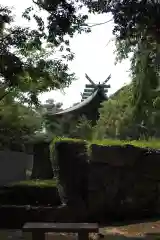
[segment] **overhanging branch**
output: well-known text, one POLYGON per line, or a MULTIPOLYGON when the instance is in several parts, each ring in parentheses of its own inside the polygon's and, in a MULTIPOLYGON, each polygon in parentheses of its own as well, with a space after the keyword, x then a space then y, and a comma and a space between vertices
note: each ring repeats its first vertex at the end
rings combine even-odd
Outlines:
POLYGON ((94 24, 90 25, 87 26, 89 27, 93 27, 106 24, 114 20, 113 19, 113 18, 109 20, 104 22, 94 24))

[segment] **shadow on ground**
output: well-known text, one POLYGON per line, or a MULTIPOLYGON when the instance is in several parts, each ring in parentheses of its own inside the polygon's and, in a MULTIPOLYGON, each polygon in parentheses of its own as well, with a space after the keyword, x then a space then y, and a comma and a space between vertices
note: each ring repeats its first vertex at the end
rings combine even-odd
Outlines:
POLYGON ((149 233, 144 236, 141 236, 129 237, 119 234, 113 235, 115 234, 108 234, 103 237, 104 240, 141 240, 139 239, 143 240, 141 239, 146 240, 144 239, 148 240, 155 239, 160 239, 160 233, 149 233))
MULTIPOLYGON (((102 240, 100 239, 107 240, 142 240, 149 240, 156 239, 156 240, 160 239, 160 233, 148 233, 144 235, 146 236, 139 236, 131 237, 120 234, 114 233, 116 234, 107 234, 99 237, 95 236, 94 237, 92 236, 91 235, 90 240, 102 240)), ((0 232, 0 240, 10 240, 8 239, 15 240, 25 240, 22 236, 22 234, 19 234, 7 232, 0 232)), ((46 240, 74 240, 78 239, 74 236, 60 235, 58 236, 57 234, 56 236, 51 234, 47 235, 46 236, 46 240)), ((32 240, 30 236, 27 240, 32 240)))

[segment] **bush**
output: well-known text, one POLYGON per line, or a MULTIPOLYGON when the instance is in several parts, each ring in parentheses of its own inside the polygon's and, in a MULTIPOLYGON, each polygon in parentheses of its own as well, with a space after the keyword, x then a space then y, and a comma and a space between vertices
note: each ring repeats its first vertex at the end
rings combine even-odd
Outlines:
POLYGON ((58 140, 53 142, 51 148, 52 154, 52 158, 54 162, 54 166, 57 170, 57 176, 60 186, 62 203, 63 202, 65 197, 68 201, 76 197, 77 198, 86 198, 88 184, 87 180, 88 176, 88 146, 87 142, 83 140, 73 139, 56 139, 58 140))
POLYGON ((35 181, 24 181, 16 183, 13 183, 0 189, 0 204, 3 205, 35 205, 33 206, 42 205, 46 206, 50 205, 53 206, 57 206, 60 204, 60 200, 57 187, 57 182, 54 180, 45 180, 43 181, 37 180, 35 181))

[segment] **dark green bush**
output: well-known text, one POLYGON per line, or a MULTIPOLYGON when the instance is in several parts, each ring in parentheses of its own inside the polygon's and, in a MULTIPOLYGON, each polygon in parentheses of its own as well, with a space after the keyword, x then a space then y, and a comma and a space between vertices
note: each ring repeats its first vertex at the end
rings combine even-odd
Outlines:
POLYGON ((73 199, 76 195, 76 197, 85 198, 88 190, 88 146, 86 141, 74 139, 57 139, 57 141, 53 141, 52 145, 51 146, 51 153, 54 164, 54 167, 58 168, 57 169, 57 176, 59 183, 63 188, 65 197, 68 199, 73 199))
POLYGON ((8 185, 9 186, 1 187, 0 190, 0 204, 3 205, 32 205, 37 206, 41 205, 46 206, 50 205, 53 206, 57 206, 60 204, 60 200, 58 192, 57 185, 56 181, 50 180, 41 181, 37 180, 38 181, 25 181, 8 185))

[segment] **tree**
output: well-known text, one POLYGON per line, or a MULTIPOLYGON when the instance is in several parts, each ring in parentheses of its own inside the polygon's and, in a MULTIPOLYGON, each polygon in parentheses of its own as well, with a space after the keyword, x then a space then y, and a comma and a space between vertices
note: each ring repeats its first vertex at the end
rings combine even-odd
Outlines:
POLYGON ((6 98, 6 99, 0 102, 0 139, 1 147, 16 150, 12 148, 14 148, 22 150, 23 145, 24 143, 32 138, 36 132, 41 130, 42 124, 42 120, 40 116, 35 110, 35 109, 27 107, 19 103, 14 101, 10 101, 10 99, 6 98))
POLYGON ((112 13, 115 22, 115 26, 113 32, 116 36, 117 54, 117 59, 121 61, 121 60, 131 56, 131 75, 134 82, 134 100, 135 109, 134 113, 135 117, 140 116, 139 111, 143 116, 144 112, 143 110, 148 104, 150 105, 152 101, 152 90, 157 88, 159 84, 159 62, 158 62, 160 50, 160 45, 159 31, 160 27, 158 18, 160 9, 160 2, 155 0, 138 0, 134 1, 130 0, 126 1, 124 0, 120 2, 112 0, 109 3, 109 8, 112 13))
POLYGON ((146 104, 143 109, 143 115, 141 110, 139 111, 139 115, 137 115, 137 118, 133 118, 134 106, 132 102, 133 100, 134 87, 134 83, 131 84, 126 86, 122 88, 110 97, 108 101, 106 101, 102 104, 102 108, 100 108, 100 117, 97 123, 95 130, 96 130, 96 134, 95 134, 98 139, 103 138, 109 138, 132 139, 136 139, 143 138, 147 139, 150 137, 160 137, 159 119, 160 121, 160 96, 152 96, 152 98, 149 105, 146 104))
POLYGON ((63 104, 58 102, 57 104, 54 99, 47 99, 44 105, 43 103, 41 107, 40 106, 41 111, 41 115, 43 119, 43 126, 47 134, 51 134, 55 135, 60 134, 62 126, 60 126, 60 123, 58 119, 54 118, 52 114, 54 113, 62 110, 62 106, 63 104))
POLYGON ((145 101, 149 101, 150 96, 148 96, 149 91, 148 90, 157 88, 159 83, 158 79, 159 77, 160 39, 159 35, 160 29, 159 17, 160 7, 160 2, 157 0, 123 0, 119 1, 115 0, 103 0, 99 1, 79 0, 74 4, 71 2, 59 0, 55 1, 47 0, 44 1, 38 0, 36 2, 38 6, 44 9, 49 13, 48 20, 48 27, 50 34, 55 41, 60 42, 62 41, 67 29, 70 30, 68 35, 72 36, 75 31, 80 31, 84 30, 84 26, 88 32, 87 25, 84 23, 88 16, 76 15, 77 11, 85 5, 89 10, 89 12, 98 13, 111 13, 114 21, 114 26, 113 33, 116 37, 117 55, 117 59, 121 60, 127 57, 132 53, 131 62, 131 74, 135 84, 134 92, 135 97, 134 98, 136 107, 135 116, 137 111, 141 111, 145 101), (53 37, 53 32, 56 32, 57 39, 53 37))
POLYGON ((132 87, 130 86, 126 86, 124 87, 118 91, 106 101, 101 105, 103 106, 99 109, 100 115, 100 117, 97 123, 96 128, 96 134, 97 138, 121 138, 123 134, 124 135, 126 136, 126 134, 129 128, 129 126, 131 122, 132 116, 131 118, 132 110, 131 104, 132 98, 132 87))
MULTIPOLYGON (((44 32, 47 30, 41 24, 38 20, 38 16, 33 16, 37 19, 39 28, 35 29, 27 28, 15 25, 13 16, 11 10, 6 7, 0 6, 0 17, 1 21, 0 28, 0 59, 1 57, 0 66, 0 100, 4 98, 7 94, 11 94, 22 101, 37 104, 38 102, 38 94, 55 89, 59 89, 68 86, 74 78, 74 74, 68 72, 68 65, 61 60, 57 59, 52 60, 55 53, 55 44, 50 41, 47 38, 44 32)), ((72 53, 69 52, 69 55, 65 55, 65 57, 70 57, 72 60, 72 53)))
POLYGON ((54 99, 47 99, 45 103, 45 104, 42 105, 42 108, 44 108, 44 111, 47 113, 45 114, 49 114, 57 112, 62 110, 62 106, 63 104, 59 102, 56 103, 54 99))
POLYGON ((89 122, 85 117, 80 117, 78 120, 74 119, 72 115, 70 114, 65 115, 60 117, 52 114, 53 113, 63 110, 61 108, 62 104, 60 103, 55 103, 54 99, 50 99, 46 101, 48 103, 43 105, 43 106, 46 110, 45 109, 43 117, 44 127, 46 130, 47 135, 52 133, 53 136, 68 137, 74 137, 86 139, 92 139, 93 131, 91 124, 90 120, 89 122))
POLYGON ((37 28, 33 29, 21 27, 14 24, 12 13, 8 8, 0 6, 0 16, 1 20, 0 31, 0 52, 2 60, 0 64, 1 84, 0 92, 2 92, 1 99, 10 92, 17 97, 26 101, 37 103, 38 94, 46 91, 67 86, 75 77, 68 72, 68 66, 61 60, 51 60, 51 57, 54 53, 55 47, 62 52, 62 58, 68 60, 73 58, 69 44, 69 37, 73 37, 75 32, 81 33, 83 31, 87 32, 91 30, 86 23, 88 16, 81 11, 83 6, 87 6, 89 12, 104 13, 112 13, 115 25, 113 31, 116 38, 117 52, 119 60, 128 57, 132 52, 131 67, 132 77, 135 83, 135 104, 138 110, 142 109, 146 96, 147 90, 146 87, 151 88, 156 88, 158 84, 159 70, 158 66, 159 52, 159 45, 160 41, 159 36, 159 17, 160 5, 159 1, 153 0, 124 0, 120 1, 110 0, 93 1, 87 0, 79 0, 75 1, 59 0, 54 1, 50 0, 34 0, 34 6, 29 8, 24 12, 23 17, 29 21, 33 18, 37 24, 37 28), (47 12, 47 20, 41 17, 41 11, 47 12), (35 6, 38 6, 40 11, 37 14, 35 6))
POLYGON ((58 0, 54 1, 48 0, 35 0, 33 6, 26 9, 23 14, 23 17, 29 21, 34 19, 38 25, 36 29, 27 28, 15 25, 12 11, 6 7, 0 6, 0 55, 2 61, 0 63, 0 71, 1 83, 0 90, 1 94, 0 99, 7 95, 5 94, 11 93, 22 101, 37 104, 38 102, 38 95, 43 92, 68 86, 74 78, 74 75, 68 72, 68 66, 65 61, 72 60, 74 55, 71 51, 69 44, 69 38, 74 36, 75 32, 81 33, 82 31, 89 32, 90 30, 86 22, 88 15, 82 13, 81 8, 89 3, 86 1, 73 1, 69 2, 65 0, 58 0), (56 59, 52 60, 55 52, 55 48, 62 51, 61 60, 56 59), (41 15, 42 11, 46 13, 47 19, 41 15), (39 9, 37 10, 37 5, 39 9), (63 58, 65 62, 62 61, 63 58))
MULTIPOLYGON (((90 29, 86 23, 87 18, 88 20, 88 16, 87 14, 83 14, 81 10, 82 8, 86 3, 85 1, 81 0, 74 1, 60 0, 53 1, 51 0, 34 0, 33 2, 38 6, 40 11, 44 10, 48 13, 46 26, 48 30, 47 39, 47 41, 54 43, 57 46, 61 44, 62 42, 66 45, 69 46, 69 38, 66 39, 66 35, 70 36, 68 37, 73 37, 75 32, 81 33, 83 31, 88 32, 91 30, 90 29)), ((45 24, 40 14, 34 14, 34 17, 38 24, 39 28, 44 29, 45 24)), ((29 19, 30 19, 30 15, 34 9, 30 8, 25 11, 25 16, 29 19)), ((70 51, 68 46, 67 51, 70 51)))
POLYGON ((79 138, 81 139, 88 140, 92 140, 94 131, 94 129, 92 125, 92 122, 88 120, 85 116, 83 116, 79 118, 78 121, 77 121, 73 124, 72 122, 71 127, 70 131, 71 130, 69 134, 69 137, 79 138))
POLYGON ((11 23, 12 19, 11 12, 6 8, 1 8, 1 41, 3 62, 6 62, 2 66, 2 75, 3 79, 7 80, 5 87, 11 87, 18 86, 23 92, 28 93, 28 97, 31 102, 37 101, 37 95, 41 92, 68 85, 74 77, 67 73, 67 65, 58 60, 52 61, 39 56, 39 50, 41 52, 45 45, 45 52, 48 45, 42 43, 51 43, 50 48, 54 50, 56 46, 62 51, 68 52, 69 55, 61 55, 68 60, 73 58, 69 45, 69 37, 73 37, 75 32, 81 33, 83 31, 87 32, 91 30, 86 23, 88 16, 80 10, 86 5, 90 12, 103 13, 112 13, 115 25, 113 31, 116 37, 117 51, 119 59, 128 57, 129 53, 133 53, 132 62, 132 76, 135 81, 135 93, 138 93, 138 104, 142 103, 141 99, 146 97, 146 95, 141 94, 143 85, 140 82, 146 81, 148 71, 145 66, 150 64, 150 69, 155 77, 148 78, 149 87, 154 88, 158 85, 158 79, 159 69, 155 67, 155 62, 158 67, 159 51, 159 15, 160 5, 159 1, 153 0, 124 0, 120 1, 110 0, 93 1, 87 0, 79 0, 75 1, 59 0, 54 1, 50 0, 34 0, 34 6, 29 8, 24 12, 23 17, 29 20, 34 19, 37 23, 37 29, 32 30, 15 26, 6 30, 4 23, 11 23), (41 15, 42 10, 47 13, 47 19, 43 19, 41 15), (13 47, 17 49, 18 53, 9 49, 13 47), (34 65, 32 60, 34 55, 38 56, 34 61, 34 65), (35 12, 35 6, 38 6, 39 12, 35 12), (143 71, 145 78, 140 75, 143 71), (28 84, 31 91, 28 91, 28 84), (29 56, 32 52, 32 57, 29 56), (56 70, 58 67, 58 74, 56 70))
MULTIPOLYGON (((109 0, 91 1, 87 0, 81 1, 79 0, 78 3, 83 2, 84 5, 88 7, 89 12, 98 13, 111 13, 113 17, 114 23, 113 34, 115 35, 116 43, 117 60, 121 61, 121 60, 126 58, 131 57, 131 76, 134 82, 134 97, 133 102, 135 106, 133 113, 134 113, 135 118, 138 116, 140 111, 143 116, 143 107, 146 107, 146 104, 151 103, 152 95, 152 90, 157 88, 159 84, 160 62, 160 39, 159 35, 160 29, 159 17, 160 7, 160 2, 157 0, 123 0, 119 1, 115 0, 109 0)), ((50 0, 43 2, 49 6, 50 0)), ((60 1, 56 1, 59 3, 60 1)))

